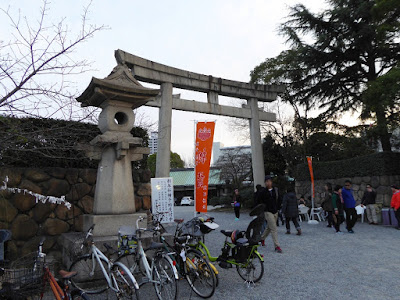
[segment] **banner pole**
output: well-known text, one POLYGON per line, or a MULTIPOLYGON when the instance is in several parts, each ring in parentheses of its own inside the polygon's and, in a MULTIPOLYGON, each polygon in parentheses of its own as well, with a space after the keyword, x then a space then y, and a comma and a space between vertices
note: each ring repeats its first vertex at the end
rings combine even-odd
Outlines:
POLYGON ((315 180, 314 175, 312 161, 312 156, 308 157, 307 156, 307 160, 309 168, 311 181, 311 199, 312 203, 311 216, 311 220, 308 221, 308 224, 316 224, 320 223, 314 218, 314 191, 315 187, 314 180, 315 180))

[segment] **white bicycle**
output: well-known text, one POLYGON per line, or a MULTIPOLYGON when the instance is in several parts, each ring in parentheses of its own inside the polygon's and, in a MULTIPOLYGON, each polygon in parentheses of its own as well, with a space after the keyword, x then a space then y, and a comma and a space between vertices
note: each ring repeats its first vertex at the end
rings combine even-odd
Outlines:
POLYGON ((115 292, 118 299, 139 299, 139 286, 135 278, 126 266, 120 262, 114 262, 110 260, 95 246, 94 242, 90 239, 94 227, 94 223, 89 229, 83 242, 81 248, 86 247, 90 247, 89 253, 79 257, 70 265, 70 271, 77 271, 79 274, 72 278, 71 281, 74 286, 89 294, 95 294, 104 292, 108 288, 115 292))
POLYGON ((139 283, 140 286, 147 283, 153 283, 157 296, 159 300, 168 300, 177 299, 178 291, 178 287, 177 282, 179 277, 175 265, 176 263, 170 258, 169 253, 166 253, 164 244, 160 243, 152 242, 149 248, 145 249, 143 248, 141 236, 143 232, 148 231, 154 232, 154 231, 139 227, 139 222, 143 221, 144 217, 140 217, 136 222, 136 236, 138 241, 136 250, 134 253, 121 255, 117 260, 128 266, 129 269, 136 278, 140 278, 139 283), (152 255, 146 255, 148 251, 152 252, 152 255))

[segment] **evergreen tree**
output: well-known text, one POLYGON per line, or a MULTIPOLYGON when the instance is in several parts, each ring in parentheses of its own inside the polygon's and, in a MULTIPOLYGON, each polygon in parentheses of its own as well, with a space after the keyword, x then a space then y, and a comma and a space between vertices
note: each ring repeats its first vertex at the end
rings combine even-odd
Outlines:
POLYGON ((390 135, 391 127, 398 118, 400 101, 399 92, 400 74, 398 67, 400 56, 400 0, 328 0, 330 7, 321 13, 312 13, 304 5, 298 4, 291 8, 287 22, 281 25, 280 30, 290 44, 290 49, 281 53, 277 57, 266 60, 251 72, 252 82, 273 83, 286 83, 288 88, 283 96, 284 100, 302 105, 308 108, 318 108, 323 110, 323 116, 332 119, 347 111, 361 111, 361 118, 371 118, 375 120, 376 133, 380 140, 384 151, 391 151, 390 135))

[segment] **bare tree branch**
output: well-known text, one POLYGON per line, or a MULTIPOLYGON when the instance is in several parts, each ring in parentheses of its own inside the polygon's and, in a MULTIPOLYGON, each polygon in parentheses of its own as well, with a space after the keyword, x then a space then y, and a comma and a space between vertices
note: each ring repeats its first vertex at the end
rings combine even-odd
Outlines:
POLYGON ((91 64, 88 60, 75 60, 72 55, 79 45, 93 37, 96 32, 107 28, 103 25, 99 26, 88 24, 91 2, 83 8, 81 30, 72 38, 68 37, 71 33, 66 23, 66 19, 62 18, 58 23, 54 24, 47 18, 50 11, 50 4, 49 0, 44 0, 40 10, 40 15, 36 22, 21 16, 21 12, 13 13, 10 8, 0 8, 0 11, 10 22, 12 40, 8 42, 0 41, 0 112, 15 115, 26 115, 40 117, 46 117, 61 114, 66 118, 72 119, 75 111, 84 112, 73 103, 77 92, 71 75, 81 74, 90 70, 91 64))

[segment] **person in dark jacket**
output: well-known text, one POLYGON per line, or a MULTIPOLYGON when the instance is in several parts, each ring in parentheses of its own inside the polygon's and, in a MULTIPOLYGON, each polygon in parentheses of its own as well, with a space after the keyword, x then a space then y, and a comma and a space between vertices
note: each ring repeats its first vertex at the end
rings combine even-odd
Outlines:
MULTIPOLYGON (((254 194, 254 206, 253 208, 262 203, 261 198, 260 199, 261 195, 263 189, 261 185, 259 184, 257 184, 256 187, 256 192, 254 194)), ((261 228, 261 234, 263 233, 267 226, 267 223, 264 217, 264 221, 263 224, 261 228)))
POLYGON ((297 235, 301 235, 301 228, 298 222, 298 203, 296 195, 293 188, 291 186, 289 189, 288 187, 288 192, 284 195, 282 203, 282 214, 284 214, 286 219, 286 227, 287 231, 286 234, 290 234, 290 221, 292 221, 297 231, 297 235))
POLYGON ((240 217, 241 200, 242 200, 238 189, 235 189, 233 199, 234 208, 235 216, 236 217, 235 220, 238 221, 240 217))
POLYGON ((282 250, 280 247, 278 240, 278 236, 276 222, 278 218, 279 200, 279 194, 277 189, 273 187, 272 179, 271 176, 265 176, 265 187, 260 194, 260 198, 261 204, 264 204, 265 208, 265 218, 267 222, 267 227, 264 231, 261 238, 261 242, 264 247, 265 245, 265 240, 267 236, 271 233, 272 237, 275 247, 275 251, 282 254, 282 250))
POLYGON ((260 205, 260 199, 259 199, 261 191, 262 191, 262 186, 259 184, 256 185, 256 190, 254 194, 254 203, 253 208, 257 206, 259 203, 260 205))
POLYGON ((343 207, 340 195, 341 191, 341 186, 337 185, 336 185, 332 194, 332 203, 334 214, 333 213, 333 218, 334 224, 336 231, 337 234, 343 234, 340 229, 340 225, 342 222, 344 217, 343 216, 343 207))
POLYGON ((333 215, 332 196, 332 186, 329 182, 325 184, 325 191, 324 200, 322 203, 322 207, 324 211, 328 214, 327 221, 328 219, 328 223, 327 227, 332 227, 333 223, 333 215))
POLYGON ((361 200, 361 206, 364 207, 365 205, 366 209, 367 218, 369 222, 369 224, 375 225, 378 225, 378 221, 377 219, 375 203, 376 203, 376 193, 372 188, 371 184, 367 184, 366 189, 363 196, 361 200))

